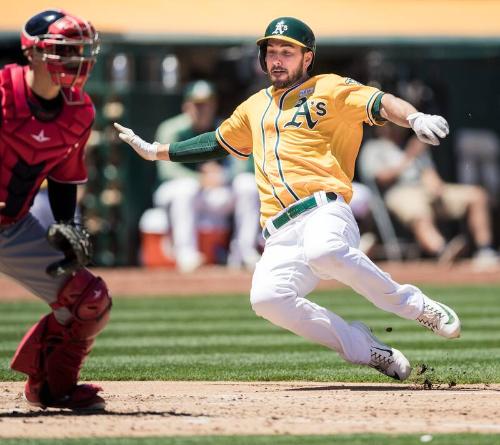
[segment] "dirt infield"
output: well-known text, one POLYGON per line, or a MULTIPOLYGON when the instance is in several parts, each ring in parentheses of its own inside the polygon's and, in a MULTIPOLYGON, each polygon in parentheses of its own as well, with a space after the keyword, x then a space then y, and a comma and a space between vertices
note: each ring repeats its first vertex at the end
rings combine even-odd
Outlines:
MULTIPOLYGON (((235 293, 244 294, 249 293, 251 282, 251 272, 214 266, 205 268, 190 274, 180 274, 172 269, 117 268, 113 269, 93 269, 93 272, 103 277, 114 296, 163 296, 180 295, 185 296, 196 295, 209 295, 235 293)), ((500 265, 484 269, 476 269, 468 262, 462 262, 452 267, 439 265, 434 262, 405 262, 403 263, 380 263, 381 268, 392 275, 396 280, 402 283, 449 284, 485 284, 500 283, 500 265)), ((11 301, 22 299, 34 299, 29 292, 5 277, 0 276, 0 300, 11 301)), ((333 289, 343 286, 335 281, 322 281, 318 289, 333 289)))
POLYGON ((500 433, 500 385, 469 385, 433 390, 425 390, 407 385, 358 384, 289 382, 270 383, 172 382, 102 382, 108 402, 107 413, 79 415, 66 411, 27 409, 21 397, 21 383, 0 383, 0 437, 23 437, 44 438, 209 435, 296 434, 403 433, 458 433, 463 432, 500 433))

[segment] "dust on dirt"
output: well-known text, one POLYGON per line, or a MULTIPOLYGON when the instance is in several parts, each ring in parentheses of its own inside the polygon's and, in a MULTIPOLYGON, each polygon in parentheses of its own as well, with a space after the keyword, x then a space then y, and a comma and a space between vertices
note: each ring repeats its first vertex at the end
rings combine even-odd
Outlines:
POLYGON ((457 385, 452 388, 424 390, 419 386, 404 384, 361 384, 294 382, 100 382, 105 391, 103 395, 107 401, 107 410, 103 413, 82 415, 56 409, 42 410, 28 408, 22 398, 22 382, 0 382, 0 437, 60 438, 154 436, 286 434, 301 435, 322 434, 385 433, 393 434, 406 433, 500 433, 500 385, 457 385))

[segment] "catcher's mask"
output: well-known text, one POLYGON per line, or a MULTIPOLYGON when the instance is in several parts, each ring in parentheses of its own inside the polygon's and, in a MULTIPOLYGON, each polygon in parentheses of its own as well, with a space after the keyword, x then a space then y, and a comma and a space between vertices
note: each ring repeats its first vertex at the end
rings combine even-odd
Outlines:
POLYGON ((84 100, 82 90, 94 65, 100 46, 99 36, 92 24, 86 20, 70 14, 62 10, 45 10, 30 18, 25 25, 21 34, 21 43, 23 52, 30 61, 39 60, 45 63, 54 83, 62 88, 62 93, 67 103, 72 104, 80 103, 84 100))
POLYGON ((313 32, 309 26, 303 22, 293 17, 279 17, 270 22, 265 31, 264 36, 258 39, 256 43, 259 47, 259 59, 262 70, 267 73, 266 61, 267 43, 268 39, 275 39, 287 41, 308 49, 313 53, 313 59, 307 69, 309 73, 312 71, 316 49, 315 37, 313 32))

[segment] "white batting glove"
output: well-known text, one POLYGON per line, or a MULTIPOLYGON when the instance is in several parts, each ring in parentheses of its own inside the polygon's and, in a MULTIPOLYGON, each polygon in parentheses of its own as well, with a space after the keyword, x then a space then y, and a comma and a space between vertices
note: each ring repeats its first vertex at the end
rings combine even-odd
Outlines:
POLYGON ((120 139, 128 144, 144 159, 153 161, 159 159, 157 158, 158 146, 161 145, 157 142, 152 143, 152 144, 145 141, 133 132, 133 130, 125 127, 117 123, 114 123, 114 127, 118 130, 120 139))
POLYGON ((439 138, 445 138, 449 132, 449 127, 447 121, 442 116, 425 114, 421 112, 417 112, 409 115, 407 119, 412 129, 413 129, 419 140, 427 144, 434 145, 439 145, 440 143, 439 138))

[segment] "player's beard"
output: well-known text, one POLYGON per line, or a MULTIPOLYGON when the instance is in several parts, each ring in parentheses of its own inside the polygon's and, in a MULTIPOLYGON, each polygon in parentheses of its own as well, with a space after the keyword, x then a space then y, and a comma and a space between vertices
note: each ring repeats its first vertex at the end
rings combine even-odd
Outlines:
MULTIPOLYGON (((277 89, 283 89, 291 86, 295 84, 300 80, 305 77, 305 73, 302 67, 302 60, 299 66, 295 71, 290 73, 288 70, 285 70, 288 74, 287 78, 283 80, 273 80, 272 74, 273 68, 269 73, 269 77, 272 85, 277 89)), ((285 69, 281 68, 278 69, 283 70, 285 69)))

